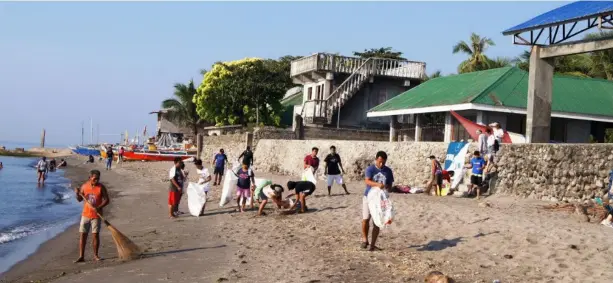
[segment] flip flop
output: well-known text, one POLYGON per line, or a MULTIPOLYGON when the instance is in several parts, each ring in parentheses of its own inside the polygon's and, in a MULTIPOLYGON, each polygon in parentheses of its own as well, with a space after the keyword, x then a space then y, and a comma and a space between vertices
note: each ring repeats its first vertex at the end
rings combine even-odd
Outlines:
POLYGON ((360 247, 363 249, 366 249, 369 245, 369 243, 367 242, 362 242, 360 247))

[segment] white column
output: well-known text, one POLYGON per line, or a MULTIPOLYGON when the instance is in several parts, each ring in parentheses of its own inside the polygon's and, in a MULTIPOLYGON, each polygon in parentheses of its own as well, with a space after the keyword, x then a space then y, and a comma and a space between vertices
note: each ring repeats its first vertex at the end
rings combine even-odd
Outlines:
POLYGON ((397 138, 396 130, 397 124, 397 116, 393 115, 395 116, 390 116, 390 133, 389 140, 390 142, 394 142, 397 138))
POLYGON ((415 114, 415 142, 417 142, 421 141, 421 123, 420 114, 415 114))
POLYGON ((551 119, 552 89, 552 85, 554 70, 554 58, 540 58, 541 47, 537 46, 533 46, 531 52, 528 83, 528 96, 526 126, 526 138, 528 143, 545 143, 549 142, 550 135, 551 119))
POLYGON ((484 124, 486 124, 484 112, 482 111, 477 111, 476 122, 478 124, 486 125, 484 124))
POLYGON ((444 138, 444 142, 448 143, 451 142, 452 138, 452 130, 451 132, 452 126, 452 117, 449 111, 445 115, 445 123, 444 138))

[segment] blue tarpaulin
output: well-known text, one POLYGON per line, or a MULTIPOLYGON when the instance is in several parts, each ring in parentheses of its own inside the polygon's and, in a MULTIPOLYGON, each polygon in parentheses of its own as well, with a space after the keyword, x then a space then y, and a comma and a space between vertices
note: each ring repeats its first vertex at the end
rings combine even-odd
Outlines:
POLYGON ((574 2, 540 15, 530 20, 516 26, 503 31, 503 35, 515 34, 527 31, 554 25, 575 20, 583 19, 605 14, 609 14, 613 12, 613 1, 577 1, 579 2, 574 2))

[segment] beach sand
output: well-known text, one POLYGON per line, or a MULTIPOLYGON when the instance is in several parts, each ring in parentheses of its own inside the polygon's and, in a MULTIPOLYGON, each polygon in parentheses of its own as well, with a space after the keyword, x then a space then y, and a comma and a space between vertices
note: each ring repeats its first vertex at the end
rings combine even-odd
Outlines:
MULTIPOLYGON (((613 230, 598 224, 582 222, 571 214, 539 210, 543 202, 499 196, 493 196, 481 201, 462 198, 391 194, 397 212, 392 225, 382 231, 377 244, 383 251, 369 252, 360 249, 361 200, 364 186, 361 182, 348 182, 350 195, 344 195, 340 186, 333 187, 333 197, 328 197, 324 181, 320 181, 314 196, 308 199, 309 213, 297 215, 279 215, 269 204, 267 217, 255 217, 256 211, 235 213, 233 203, 219 209, 220 187, 213 187, 204 217, 181 216, 178 220, 167 219, 167 173, 172 163, 131 162, 109 172, 102 170, 102 180, 112 192, 112 202, 106 213, 112 223, 141 246, 145 253, 143 259, 122 263, 117 260, 115 247, 107 230, 103 229, 100 255, 106 259, 101 263, 72 264, 77 255, 78 227, 74 226, 42 246, 37 253, 2 275, 2 280, 10 282, 237 282, 422 282, 429 271, 438 270, 461 282, 491 282, 495 279, 505 282, 609 282, 613 275, 608 263, 609 243, 613 230)), ((84 181, 86 169, 103 168, 103 162, 92 165, 71 166, 66 176, 78 182, 84 181)), ((256 167, 256 177, 270 177, 276 183, 285 184, 290 178, 258 172, 256 167)), ((186 165, 195 180, 195 169, 191 163, 186 165)), ((88 244, 85 258, 91 261, 91 248, 88 244)), ((187 212, 185 195, 180 210, 187 212)))

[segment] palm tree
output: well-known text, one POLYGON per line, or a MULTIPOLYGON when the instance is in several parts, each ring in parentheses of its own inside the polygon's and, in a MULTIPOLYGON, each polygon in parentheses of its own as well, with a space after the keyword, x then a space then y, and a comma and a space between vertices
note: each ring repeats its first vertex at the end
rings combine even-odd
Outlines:
MULTIPOLYGON (((600 77, 605 78, 608 80, 613 80, 613 50, 609 49, 610 50, 599 51, 591 53, 589 57, 591 61, 590 68, 590 74, 596 77, 600 77)), ((586 39, 592 40, 601 38, 606 37, 613 37, 613 32, 602 32, 600 33, 594 33, 586 35, 586 39)))
POLYGON ((167 110, 166 117, 172 123, 192 129, 194 136, 197 136, 198 132, 198 126, 200 122, 200 117, 196 110, 196 106, 193 100, 196 93, 196 89, 194 86, 193 80, 191 80, 187 85, 178 83, 174 85, 175 90, 174 93, 174 98, 165 99, 162 103, 162 108, 167 110))
MULTIPOLYGON (((591 63, 589 60, 588 55, 584 54, 579 54, 575 55, 572 55, 557 57, 554 60, 554 72, 557 74, 580 77, 589 77, 588 73, 590 73, 591 63)), ((529 71, 529 63, 531 54, 530 51, 523 51, 519 56, 513 59, 513 63, 519 68, 525 71, 529 71)))
POLYGON ((492 39, 485 37, 481 37, 475 33, 471 33, 470 42, 461 41, 453 46, 453 53, 464 53, 470 56, 469 58, 461 63, 458 67, 458 72, 463 73, 476 71, 489 69, 490 61, 484 53, 489 46, 494 46, 495 44, 492 39))
POLYGON ((529 62, 531 54, 530 51, 523 51, 521 54, 513 59, 513 63, 519 68, 525 71, 529 71, 529 62))

